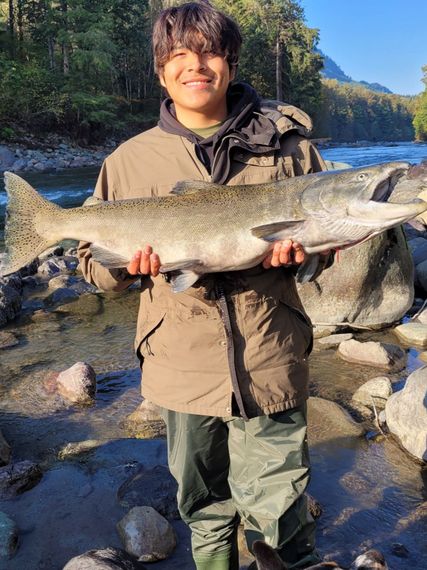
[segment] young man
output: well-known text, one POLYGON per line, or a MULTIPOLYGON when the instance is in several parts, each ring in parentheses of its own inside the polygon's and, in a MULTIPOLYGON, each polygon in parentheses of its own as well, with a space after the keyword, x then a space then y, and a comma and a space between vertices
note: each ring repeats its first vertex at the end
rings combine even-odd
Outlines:
MULTIPOLYGON (((137 252, 125 270, 107 270, 92 260, 89 243, 80 245, 81 266, 86 278, 104 290, 122 290, 141 276, 141 299, 135 346, 143 368, 142 393, 146 399, 162 407, 167 426, 169 466, 179 485, 178 500, 181 516, 191 529, 193 557, 198 570, 238 570, 236 533, 239 520, 243 521, 249 547, 255 539, 266 539, 291 568, 302 568, 319 560, 314 549, 314 525, 303 493, 310 477, 306 437, 306 400, 308 396, 308 357, 312 344, 311 325, 297 294, 291 263, 301 263, 305 257, 301 247, 289 241, 275 244, 274 251, 258 266, 249 270, 207 275, 184 293, 172 294, 168 281, 158 274, 161 261, 149 245, 137 252)), ((94 194, 106 200, 167 195, 179 180, 203 180, 232 185, 266 182, 322 170, 325 163, 305 136, 311 126, 308 116, 294 107, 274 102, 262 102, 252 88, 242 83, 231 84, 236 72, 241 39, 236 23, 205 3, 190 3, 165 10, 154 25, 153 44, 156 67, 161 83, 170 97, 162 103, 159 125, 124 143, 104 162, 94 194)), ((135 247, 142 246, 135 235, 135 247)))

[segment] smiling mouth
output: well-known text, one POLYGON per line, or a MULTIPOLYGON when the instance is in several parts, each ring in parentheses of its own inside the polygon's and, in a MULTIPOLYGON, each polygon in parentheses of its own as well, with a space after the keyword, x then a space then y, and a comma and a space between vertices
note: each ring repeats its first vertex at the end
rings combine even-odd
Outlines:
POLYGON ((195 80, 183 82, 184 85, 190 87, 194 87, 205 86, 211 83, 213 81, 210 79, 205 79, 201 80, 195 80))

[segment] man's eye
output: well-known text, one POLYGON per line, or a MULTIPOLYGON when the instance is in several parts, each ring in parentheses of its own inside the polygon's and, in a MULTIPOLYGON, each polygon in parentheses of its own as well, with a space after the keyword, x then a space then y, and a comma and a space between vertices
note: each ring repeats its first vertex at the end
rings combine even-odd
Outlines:
POLYGON ((174 53, 173 54, 174 59, 176 57, 181 57, 186 55, 185 52, 176 52, 174 53))

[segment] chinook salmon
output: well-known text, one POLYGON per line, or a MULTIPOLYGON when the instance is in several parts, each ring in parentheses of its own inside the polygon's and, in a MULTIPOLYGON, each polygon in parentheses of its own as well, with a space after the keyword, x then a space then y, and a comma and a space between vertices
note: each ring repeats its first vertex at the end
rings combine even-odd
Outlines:
POLYGON ((47 248, 66 238, 90 242, 92 257, 107 268, 126 267, 136 250, 150 244, 160 257, 162 272, 171 272, 173 290, 177 292, 187 289, 206 273, 246 269, 258 265, 272 248, 276 240, 290 239, 301 244, 309 255, 299 271, 299 281, 308 280, 313 273, 313 263, 318 252, 329 249, 348 247, 362 242, 427 210, 427 202, 416 200, 404 204, 390 203, 386 201, 397 182, 409 169, 409 163, 394 162, 361 168, 312 174, 262 184, 243 186, 222 186, 207 182, 187 181, 178 183, 169 196, 108 202, 99 201, 95 204, 76 208, 64 209, 46 200, 21 178, 13 173, 4 173, 8 198, 5 232, 6 254, 0 267, 0 273, 4 275, 14 272, 31 261, 47 248))

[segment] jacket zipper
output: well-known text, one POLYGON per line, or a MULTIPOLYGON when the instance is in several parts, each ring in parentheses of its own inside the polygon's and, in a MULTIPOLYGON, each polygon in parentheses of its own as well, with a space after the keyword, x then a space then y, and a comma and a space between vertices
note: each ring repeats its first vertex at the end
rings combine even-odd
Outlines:
POLYGON ((235 364, 235 349, 229 309, 226 296, 223 288, 221 284, 216 284, 216 296, 220 308, 220 312, 226 335, 228 360, 233 392, 242 418, 247 421, 249 418, 245 410, 242 396, 240 391, 235 364))

